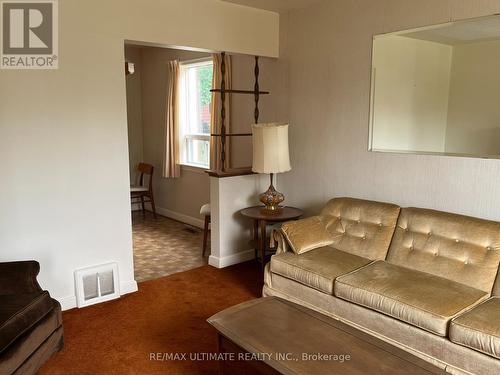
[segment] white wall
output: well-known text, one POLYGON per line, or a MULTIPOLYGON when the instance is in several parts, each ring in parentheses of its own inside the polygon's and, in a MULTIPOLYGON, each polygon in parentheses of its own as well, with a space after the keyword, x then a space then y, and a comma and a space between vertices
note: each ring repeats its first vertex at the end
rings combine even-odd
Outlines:
POLYGON ((491 41, 478 43, 459 45, 454 46, 452 68, 447 132, 446 133, 446 152, 459 153, 467 153, 477 155, 500 155, 500 107, 499 103, 500 97, 500 74, 498 61, 500 61, 500 41, 491 41))
POLYGON ((279 15, 214 0, 107 0, 61 0, 59 4, 59 69, 52 71, 0 71, 0 157, 3 161, 0 201, 0 261, 34 259, 41 263, 40 284, 67 308, 74 306, 73 269, 114 260, 118 262, 123 292, 134 290, 129 187, 126 104, 123 43, 125 39, 243 53, 277 56, 279 15))
POLYGON ((452 46, 395 35, 375 37, 374 41, 372 74, 373 106, 373 130, 372 148, 378 150, 420 151, 445 152, 445 141, 448 113, 448 102, 452 54, 452 46))
POLYGON ((253 223, 251 219, 244 217, 239 213, 241 209, 259 204, 259 195, 269 187, 269 176, 262 174, 253 174, 249 175, 222 178, 210 177, 211 219, 211 253, 209 259, 210 265, 220 268, 252 259, 256 257, 250 241, 253 237, 253 223))
POLYGON ((283 56, 288 63, 290 96, 289 101, 290 143, 292 171, 280 175, 280 188, 286 195, 286 203, 306 208, 309 213, 316 212, 333 196, 351 196, 393 202, 405 206, 426 207, 500 220, 500 161, 440 156, 374 153, 367 152, 372 35, 500 12, 500 0, 448 0, 444 1, 424 0, 419 1, 405 0, 332 0, 288 15, 289 31, 283 56))

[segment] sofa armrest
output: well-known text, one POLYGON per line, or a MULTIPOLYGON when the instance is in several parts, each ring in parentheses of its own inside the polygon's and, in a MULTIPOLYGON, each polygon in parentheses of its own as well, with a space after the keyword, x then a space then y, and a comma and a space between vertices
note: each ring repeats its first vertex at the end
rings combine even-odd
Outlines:
POLYGON ((40 269, 39 263, 35 261, 17 261, 15 262, 8 262, 0 263, 0 293, 5 295, 21 293, 30 293, 37 292, 42 290, 36 279, 40 269))
POLYGON ((290 252, 291 250, 289 245, 284 235, 281 230, 282 229, 274 229, 272 235, 272 240, 274 240, 276 244, 276 255, 283 253, 290 252))

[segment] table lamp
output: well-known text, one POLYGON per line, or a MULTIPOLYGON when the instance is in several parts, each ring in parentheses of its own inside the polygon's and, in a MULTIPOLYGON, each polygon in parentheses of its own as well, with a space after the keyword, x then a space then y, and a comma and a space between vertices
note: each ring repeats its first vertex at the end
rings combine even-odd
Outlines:
POLYGON ((274 173, 281 173, 291 170, 289 155, 288 136, 288 128, 289 124, 283 123, 264 123, 252 125, 253 155, 252 171, 258 173, 270 173, 270 185, 267 191, 263 193, 259 196, 259 200, 265 205, 266 210, 270 211, 274 211, 280 208, 280 203, 284 202, 284 195, 276 190, 273 185, 273 177, 274 173))

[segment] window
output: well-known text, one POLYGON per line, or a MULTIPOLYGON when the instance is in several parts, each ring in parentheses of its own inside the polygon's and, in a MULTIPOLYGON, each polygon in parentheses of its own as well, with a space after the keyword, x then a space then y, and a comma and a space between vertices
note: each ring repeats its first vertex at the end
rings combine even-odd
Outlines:
POLYGON ((210 89, 212 88, 213 64, 212 59, 206 59, 189 62, 181 63, 180 68, 180 111, 179 122, 180 150, 181 164, 204 168, 209 168, 210 156, 210 149, 211 95, 210 89))

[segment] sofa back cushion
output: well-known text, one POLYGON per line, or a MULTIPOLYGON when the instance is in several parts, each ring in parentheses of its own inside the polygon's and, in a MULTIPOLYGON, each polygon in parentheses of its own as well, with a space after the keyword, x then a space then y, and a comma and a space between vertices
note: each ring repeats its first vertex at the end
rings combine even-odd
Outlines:
POLYGON ((495 296, 500 297, 500 268, 497 273, 496 280, 493 288, 492 295, 495 296))
POLYGON ((499 265, 500 259, 500 222, 491 221, 432 210, 416 208, 402 208, 387 258, 390 263, 433 274, 491 293, 499 265))
POLYGON ((330 246, 342 251, 373 260, 380 259, 385 259, 397 221, 400 209, 397 205, 372 201, 350 198, 336 198, 329 201, 321 212, 322 219, 325 224, 328 231, 332 234, 333 242, 330 246))

